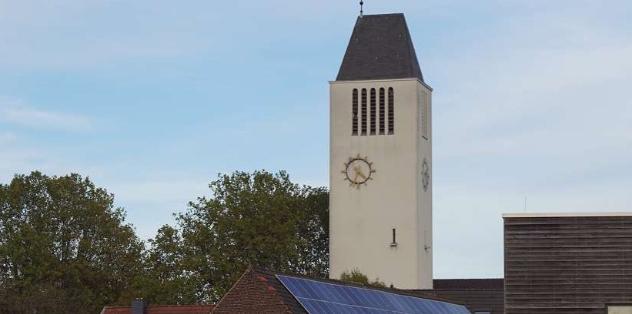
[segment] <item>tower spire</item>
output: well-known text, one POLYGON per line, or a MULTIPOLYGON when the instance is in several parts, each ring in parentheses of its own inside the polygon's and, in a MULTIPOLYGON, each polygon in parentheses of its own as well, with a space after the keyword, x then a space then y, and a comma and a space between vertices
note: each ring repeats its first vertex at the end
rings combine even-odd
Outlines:
POLYGON ((362 0, 360 2, 360 17, 363 17, 363 9, 364 1, 362 0))
POLYGON ((391 79, 408 78, 417 78, 423 82, 423 77, 408 28, 403 14, 381 14, 377 15, 368 15, 358 18, 337 77, 338 81, 391 79))

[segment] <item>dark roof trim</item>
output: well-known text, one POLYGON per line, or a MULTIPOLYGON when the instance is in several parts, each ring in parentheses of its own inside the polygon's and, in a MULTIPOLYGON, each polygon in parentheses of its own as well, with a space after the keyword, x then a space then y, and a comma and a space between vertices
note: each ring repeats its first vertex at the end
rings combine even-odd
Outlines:
MULTIPOLYGON (((430 91, 434 91, 433 88, 423 81, 417 78, 402 78, 398 79, 389 79, 369 80, 364 80, 368 82, 381 82, 400 81, 415 80, 425 87, 430 91)), ((344 83, 347 82, 363 82, 362 80, 350 81, 340 81, 336 80, 338 81, 329 81, 330 84, 344 83)))
POLYGON ((438 279, 434 280, 434 290, 458 290, 456 289, 465 290, 493 290, 504 289, 504 279, 501 278, 497 279, 438 279))

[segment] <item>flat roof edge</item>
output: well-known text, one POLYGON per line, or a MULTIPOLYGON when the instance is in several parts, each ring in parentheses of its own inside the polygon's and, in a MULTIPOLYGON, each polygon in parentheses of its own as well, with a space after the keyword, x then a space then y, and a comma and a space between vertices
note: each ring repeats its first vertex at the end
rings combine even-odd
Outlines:
POLYGON ((628 212, 579 212, 557 213, 507 213, 502 215, 503 218, 525 218, 548 217, 618 217, 616 216, 625 217, 632 217, 632 211, 628 212))

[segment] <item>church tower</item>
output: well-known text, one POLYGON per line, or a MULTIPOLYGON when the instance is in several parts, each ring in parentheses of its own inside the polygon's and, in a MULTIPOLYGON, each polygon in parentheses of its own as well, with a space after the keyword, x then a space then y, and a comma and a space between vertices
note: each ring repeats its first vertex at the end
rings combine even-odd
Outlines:
POLYGON ((405 19, 403 14, 361 15, 357 21, 336 80, 330 84, 330 278, 338 279, 343 272, 356 269, 365 274, 372 280, 376 279, 400 289, 432 289, 432 153, 431 102, 432 89, 424 81, 405 19))

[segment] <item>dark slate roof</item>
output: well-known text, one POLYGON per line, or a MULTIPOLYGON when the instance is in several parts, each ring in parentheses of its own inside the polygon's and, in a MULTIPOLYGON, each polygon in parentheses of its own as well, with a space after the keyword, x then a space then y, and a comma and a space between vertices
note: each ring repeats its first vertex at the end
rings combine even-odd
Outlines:
POLYGON ((337 81, 413 78, 417 78, 423 82, 423 77, 407 25, 404 14, 385 14, 381 15, 367 15, 358 18, 340 69, 337 77, 337 81))
POLYGON ((434 290, 412 290, 410 291, 421 296, 428 296, 441 298, 466 305, 473 313, 478 311, 483 312, 489 311, 493 314, 504 314, 504 279, 440 279, 434 281, 434 290))

